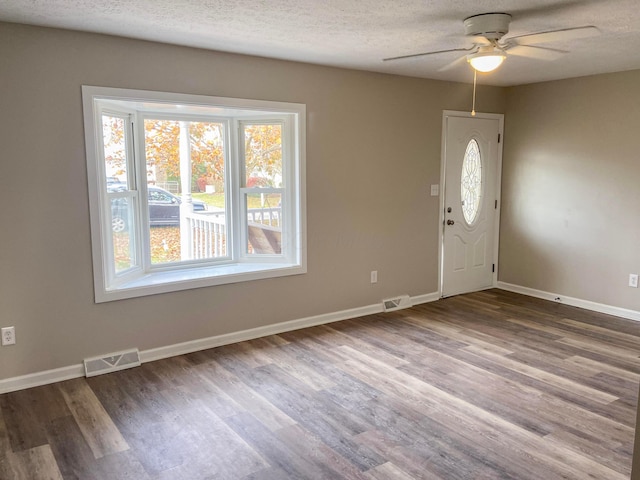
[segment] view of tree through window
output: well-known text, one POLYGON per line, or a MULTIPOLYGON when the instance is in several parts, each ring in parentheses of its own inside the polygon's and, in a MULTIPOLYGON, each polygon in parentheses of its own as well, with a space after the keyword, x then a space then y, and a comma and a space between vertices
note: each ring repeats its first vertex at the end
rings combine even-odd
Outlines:
POLYGON ((135 265, 135 256, 134 245, 129 232, 125 232, 127 224, 132 223, 133 210, 129 207, 132 201, 124 191, 127 177, 127 149, 125 133, 127 118, 109 115, 102 115, 102 127, 105 163, 108 174, 106 181, 108 194, 110 198, 111 209, 112 241, 113 252, 115 263, 114 267, 116 272, 125 271, 135 265))
POLYGON ((262 124, 254 125, 248 124, 244 125, 245 169, 247 187, 282 187, 282 126, 278 124, 262 124))
POLYGON ((304 105, 296 104, 83 86, 90 202, 96 297, 103 301, 178 289, 295 274, 304 272, 302 243, 303 185, 304 105))
POLYGON ((151 257, 152 264, 158 264, 186 260, 223 257, 227 256, 227 220, 229 213, 226 208, 225 183, 225 157, 224 146, 225 124, 220 122, 184 121, 145 118, 144 122, 145 138, 145 161, 147 181, 150 186, 148 203, 151 257), (181 209, 186 209, 184 216, 190 230, 187 235, 180 227, 181 209), (162 197, 158 188, 169 192, 162 197), (191 166, 185 173, 185 162, 191 166), (172 194, 181 198, 174 202, 172 194), (201 216, 206 210, 207 218, 201 216), (183 178, 186 172, 188 178, 183 178))
MULTIPOLYGON (((226 208, 225 181, 224 123, 144 118, 145 165, 148 187, 148 209, 151 264, 159 264, 227 255, 227 220, 229 213, 226 208), (184 202, 189 210, 186 215, 197 238, 185 246, 180 229, 180 212, 184 202), (189 195, 185 195, 183 175, 185 157, 190 164, 188 184, 189 195), (193 212, 206 212, 209 221, 205 222, 189 215, 193 212)), ((282 124, 243 124, 244 142, 245 207, 248 219, 246 252, 252 254, 281 254, 281 244, 277 236, 283 221, 281 213, 283 174, 282 143, 282 124), (264 225, 258 230, 251 224, 264 225)), ((108 189, 113 193, 127 190, 127 169, 124 119, 103 115, 103 138, 108 179, 108 189)), ((123 197, 113 200, 114 253, 117 260, 117 272, 131 267, 131 233, 125 225, 130 224, 128 202, 123 197)))
POLYGON ((244 124, 244 165, 246 186, 244 190, 246 211, 248 221, 246 234, 247 238, 246 252, 253 254, 280 254, 282 249, 278 234, 284 224, 281 213, 283 172, 282 165, 282 124, 244 124))

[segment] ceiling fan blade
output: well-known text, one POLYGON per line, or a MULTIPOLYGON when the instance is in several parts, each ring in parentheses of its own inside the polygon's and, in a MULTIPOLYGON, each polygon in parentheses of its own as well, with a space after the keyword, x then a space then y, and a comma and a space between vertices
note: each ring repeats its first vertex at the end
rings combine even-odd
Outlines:
POLYGON ((455 52, 468 52, 474 49, 476 47, 471 47, 467 49, 463 48, 444 50, 438 51, 426 52, 414 54, 400 56, 385 58, 384 57, 383 61, 391 61, 411 58, 430 55, 446 53, 455 52))
POLYGON ((542 47, 525 45, 516 45, 505 50, 508 55, 518 56, 542 60, 556 60, 568 53, 567 51, 542 47))
POLYGON ((508 38, 506 42, 513 42, 519 45, 531 45, 552 42, 559 42, 596 36, 600 34, 600 30, 594 26, 585 26, 581 27, 578 27, 530 34, 508 38))
POLYGON ((438 68, 438 71, 447 71, 462 65, 462 64, 466 63, 467 59, 467 55, 463 55, 465 56, 460 57, 452 62, 451 62, 447 64, 442 67, 438 68))

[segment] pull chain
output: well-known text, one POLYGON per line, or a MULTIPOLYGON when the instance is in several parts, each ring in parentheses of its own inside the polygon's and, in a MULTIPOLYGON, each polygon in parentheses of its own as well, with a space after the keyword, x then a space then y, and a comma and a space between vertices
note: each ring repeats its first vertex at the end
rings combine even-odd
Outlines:
POLYGON ((474 68, 474 76, 473 93, 472 108, 471 115, 474 116, 476 115, 475 108, 476 90, 476 86, 477 72, 474 68))

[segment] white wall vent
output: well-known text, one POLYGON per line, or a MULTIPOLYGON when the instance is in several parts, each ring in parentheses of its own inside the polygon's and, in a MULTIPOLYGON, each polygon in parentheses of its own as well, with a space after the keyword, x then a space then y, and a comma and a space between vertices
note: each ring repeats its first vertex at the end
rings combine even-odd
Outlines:
POLYGON ((401 296, 389 299, 383 300, 383 307, 385 312, 394 311, 404 309, 413 306, 410 297, 407 295, 401 295, 401 296))
POLYGON ((113 353, 103 356, 84 359, 85 373, 86 377, 89 377, 117 371, 141 365, 139 351, 135 349, 113 353))

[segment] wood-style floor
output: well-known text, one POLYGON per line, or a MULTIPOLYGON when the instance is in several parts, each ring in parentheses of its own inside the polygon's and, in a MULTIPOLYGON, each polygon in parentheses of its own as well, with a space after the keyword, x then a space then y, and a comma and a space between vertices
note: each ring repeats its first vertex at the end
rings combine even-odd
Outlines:
POLYGON ((619 480, 629 479, 640 368, 640 323, 496 290, 446 299, 399 312, 375 315, 279 335, 146 364, 134 369, 87 379, 78 379, 0 396, 0 479, 179 480, 218 479, 371 479, 512 479, 523 480, 588 479, 619 480))

